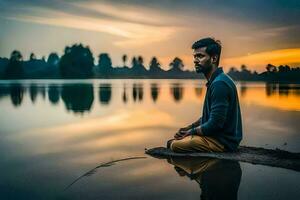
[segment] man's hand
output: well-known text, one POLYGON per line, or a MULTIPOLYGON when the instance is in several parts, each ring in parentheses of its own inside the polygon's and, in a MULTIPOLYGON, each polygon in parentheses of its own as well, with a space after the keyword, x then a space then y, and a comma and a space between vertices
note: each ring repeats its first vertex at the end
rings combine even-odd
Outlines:
POLYGON ((174 136, 174 137, 176 140, 180 140, 190 135, 191 135, 191 130, 184 131, 180 131, 180 129, 174 136))
POLYGON ((190 130, 192 127, 192 125, 188 125, 188 126, 181 128, 175 133, 174 137, 175 139, 179 138, 183 139, 181 138, 182 136, 183 134, 184 136, 185 132, 190 131, 190 130))
POLYGON ((188 131, 193 127, 190 125, 179 129, 178 132, 184 131, 188 131))

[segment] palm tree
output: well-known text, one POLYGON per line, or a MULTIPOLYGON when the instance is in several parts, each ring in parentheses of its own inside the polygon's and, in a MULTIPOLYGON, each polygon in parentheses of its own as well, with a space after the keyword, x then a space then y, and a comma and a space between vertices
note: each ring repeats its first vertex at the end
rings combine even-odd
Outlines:
POLYGON ((122 57, 123 64, 124 68, 126 66, 127 58, 128 58, 126 54, 125 53, 122 57))

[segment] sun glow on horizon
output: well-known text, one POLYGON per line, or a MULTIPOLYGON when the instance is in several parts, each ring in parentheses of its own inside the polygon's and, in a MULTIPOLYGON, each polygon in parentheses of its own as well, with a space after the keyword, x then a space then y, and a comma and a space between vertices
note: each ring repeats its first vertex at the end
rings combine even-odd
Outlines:
POLYGON ((294 66, 298 64, 300 64, 300 48, 293 48, 289 49, 282 49, 257 53, 239 57, 229 58, 225 58, 222 62, 224 66, 228 69, 233 66, 238 67, 244 64, 250 67, 248 69, 260 71, 265 71, 265 66, 268 64, 272 64, 276 66, 281 65, 289 65, 294 66))

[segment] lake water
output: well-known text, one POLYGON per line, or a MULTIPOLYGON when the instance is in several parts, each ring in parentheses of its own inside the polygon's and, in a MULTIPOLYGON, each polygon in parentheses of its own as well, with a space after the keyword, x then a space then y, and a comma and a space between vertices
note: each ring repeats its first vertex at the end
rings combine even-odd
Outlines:
MULTIPOLYGON (((24 80, 20 81, 0 81, 0 199, 161 199, 300 199, 300 173, 295 171, 240 162, 212 159, 180 160, 155 159, 144 154, 144 148, 164 146, 166 141, 171 138, 178 129, 194 121, 201 116, 206 87, 204 80, 24 80)), ((242 145, 254 146, 274 149, 278 148, 294 152, 300 152, 300 84, 273 84, 246 82, 238 82, 237 86, 242 110, 244 137, 242 145)))

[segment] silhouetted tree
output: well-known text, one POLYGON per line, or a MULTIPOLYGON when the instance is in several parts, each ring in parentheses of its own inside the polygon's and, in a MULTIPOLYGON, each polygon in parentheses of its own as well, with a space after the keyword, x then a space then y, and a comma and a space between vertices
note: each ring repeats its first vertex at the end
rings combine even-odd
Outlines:
POLYGON ((144 61, 143 57, 142 56, 138 56, 138 64, 143 65, 144 61))
POLYGON ((251 80, 251 75, 252 75, 251 71, 247 69, 247 66, 243 64, 242 66, 241 64, 241 74, 243 78, 243 80, 251 80))
POLYGON ((75 44, 69 48, 68 45, 65 49, 64 54, 61 58, 60 63, 60 69, 61 73, 64 78, 89 78, 93 75, 92 71, 94 64, 94 59, 89 47, 85 47, 81 44, 75 44))
POLYGON ((259 80, 259 77, 257 72, 255 70, 253 73, 249 70, 248 70, 246 65, 241 65, 241 71, 238 71, 235 67, 231 67, 228 73, 229 76, 235 80, 247 80, 245 81, 254 80, 259 80))
POLYGON ((22 78, 23 78, 24 74, 23 65, 23 57, 20 51, 14 50, 11 54, 9 62, 5 70, 4 74, 5 78, 12 79, 17 78, 15 79, 22 78))
POLYGON ((277 70, 276 66, 272 65, 273 64, 268 64, 266 67, 267 72, 271 72, 272 73, 277 72, 277 70))
POLYGON ((243 64, 241 66, 241 70, 242 72, 247 71, 248 71, 247 68, 247 66, 243 64))
POLYGON ((48 57, 47 63, 51 66, 58 66, 59 62, 59 58, 58 54, 53 52, 54 53, 50 53, 50 55, 48 57))
POLYGON ((30 61, 36 60, 36 57, 34 53, 31 53, 30 56, 30 61))
POLYGON ((132 68, 136 68, 138 64, 136 57, 133 57, 131 62, 132 66, 132 68))
POLYGON ((162 72, 162 69, 160 68, 160 64, 157 59, 156 57, 153 57, 150 62, 149 68, 149 72, 152 73, 158 73, 162 72))
POLYGON ((99 55, 99 59, 98 66, 100 75, 101 74, 109 74, 111 73, 113 68, 112 67, 112 63, 111 59, 107 53, 103 53, 99 55))
POLYGON ((184 66, 183 61, 179 58, 177 57, 176 56, 170 64, 169 63, 170 69, 169 71, 178 72, 182 71, 184 66))
POLYGON ((125 53, 122 57, 123 65, 124 68, 126 65, 127 59, 127 55, 125 53))
POLYGON ((290 67, 288 65, 282 66, 284 65, 280 65, 278 68, 278 72, 281 73, 285 73, 291 71, 290 67))
POLYGON ((142 56, 138 56, 138 58, 134 57, 133 56, 132 62, 132 66, 131 71, 132 71, 134 75, 138 76, 140 75, 144 75, 148 72, 147 71, 144 66, 143 63, 144 61, 142 56))
POLYGON ((234 72, 232 73, 239 71, 234 67, 230 67, 229 72, 234 72))

